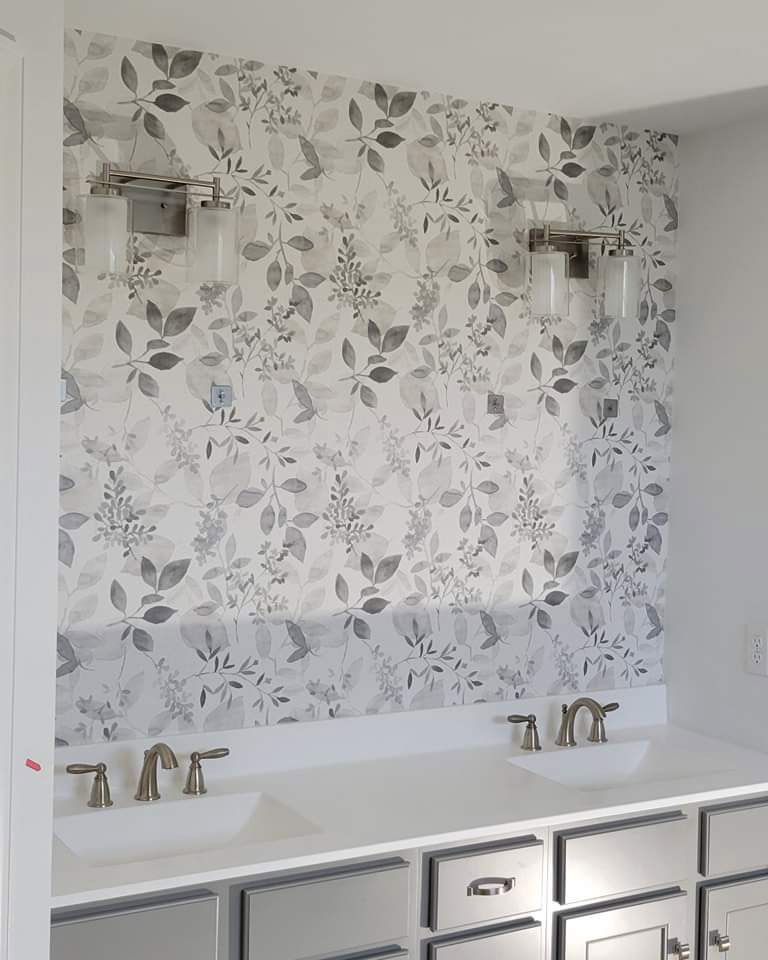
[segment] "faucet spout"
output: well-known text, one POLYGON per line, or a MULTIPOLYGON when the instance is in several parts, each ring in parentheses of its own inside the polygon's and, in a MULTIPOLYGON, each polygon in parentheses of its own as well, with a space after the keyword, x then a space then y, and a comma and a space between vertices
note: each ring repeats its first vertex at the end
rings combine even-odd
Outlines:
POLYGON ((576 745, 574 730, 577 715, 582 708, 588 709, 592 716, 592 725, 588 740, 592 742, 602 743, 606 742, 604 722, 607 712, 618 709, 618 704, 613 703, 602 706, 596 701, 589 697, 580 697, 572 703, 569 707, 563 706, 560 728, 556 740, 556 745, 571 747, 576 745))
POLYGON ((158 759, 161 763, 164 770, 178 768, 178 762, 174 752, 167 744, 161 742, 156 744, 144 753, 144 760, 139 778, 135 799, 139 801, 152 801, 160 799, 157 778, 158 759))

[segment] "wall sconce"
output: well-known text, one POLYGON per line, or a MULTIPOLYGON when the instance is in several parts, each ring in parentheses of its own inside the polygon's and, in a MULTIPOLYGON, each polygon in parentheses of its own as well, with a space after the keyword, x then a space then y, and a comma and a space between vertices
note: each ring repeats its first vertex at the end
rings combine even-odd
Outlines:
POLYGON ((541 318, 553 316, 566 317, 569 312, 569 277, 584 278, 589 277, 589 242, 599 242, 613 248, 601 257, 598 278, 598 294, 601 316, 606 319, 632 318, 638 316, 641 287, 640 263, 626 240, 625 231, 581 231, 556 228, 546 225, 542 228, 531 228, 529 232, 530 259, 529 278, 529 291, 532 317, 541 318))
POLYGON ((238 280, 238 215, 229 202, 222 199, 220 178, 214 177, 210 180, 184 178, 116 169, 106 162, 99 177, 89 178, 91 193, 86 199, 85 226, 85 257, 88 268, 100 273, 117 273, 126 271, 129 258, 128 244, 131 233, 142 233, 160 236, 187 238, 187 264, 190 281, 231 284, 238 280), (210 191, 210 197, 194 207, 188 202, 202 190, 210 191))

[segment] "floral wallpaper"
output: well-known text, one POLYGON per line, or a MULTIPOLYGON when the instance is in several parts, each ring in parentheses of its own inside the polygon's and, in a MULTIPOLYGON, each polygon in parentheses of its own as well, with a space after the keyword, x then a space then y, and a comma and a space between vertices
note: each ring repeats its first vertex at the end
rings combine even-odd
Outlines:
POLYGON ((674 137, 389 85, 73 30, 66 34, 64 223, 60 571, 58 743, 73 743, 333 717, 661 682, 673 351, 677 169, 674 137), (136 234, 126 274, 99 276, 84 263, 82 195, 105 159, 131 169, 198 177, 221 176, 226 195, 240 212, 240 281, 234 286, 190 282, 185 274, 183 240, 136 234), (643 260, 642 308, 632 322, 600 320, 592 280, 573 280, 570 317, 532 320, 524 282, 527 229, 545 221, 589 228, 624 228, 643 260), (232 407, 212 409, 212 385, 232 387, 232 407), (618 399, 618 417, 607 417, 605 399, 618 399))

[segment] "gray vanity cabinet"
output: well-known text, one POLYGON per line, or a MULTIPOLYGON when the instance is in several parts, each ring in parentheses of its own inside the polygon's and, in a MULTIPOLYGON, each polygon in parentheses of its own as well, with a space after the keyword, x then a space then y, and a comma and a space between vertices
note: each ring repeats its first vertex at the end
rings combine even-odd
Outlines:
POLYGON ((160 957, 164 960, 218 960, 219 902, 217 895, 202 890, 191 895, 152 902, 63 915, 54 918, 51 930, 51 960, 132 960, 160 957))
POLYGON ((687 896, 682 890, 674 890, 657 896, 631 901, 620 901, 594 908, 562 912, 556 918, 556 960, 665 960, 676 957, 685 960, 691 957, 690 946, 684 941, 688 927, 687 896))
POLYGON ((765 956, 768 949, 768 876, 754 879, 735 880, 704 888, 701 893, 700 955, 702 960, 715 960, 725 955, 732 960, 752 960, 765 956))

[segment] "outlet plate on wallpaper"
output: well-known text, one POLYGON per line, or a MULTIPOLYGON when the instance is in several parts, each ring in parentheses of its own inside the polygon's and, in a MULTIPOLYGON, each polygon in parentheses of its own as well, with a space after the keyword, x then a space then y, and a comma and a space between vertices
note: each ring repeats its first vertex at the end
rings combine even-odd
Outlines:
POLYGON ((768 677, 768 625, 759 625, 753 624, 747 626, 745 641, 745 658, 746 672, 756 675, 768 677))

